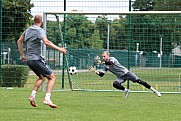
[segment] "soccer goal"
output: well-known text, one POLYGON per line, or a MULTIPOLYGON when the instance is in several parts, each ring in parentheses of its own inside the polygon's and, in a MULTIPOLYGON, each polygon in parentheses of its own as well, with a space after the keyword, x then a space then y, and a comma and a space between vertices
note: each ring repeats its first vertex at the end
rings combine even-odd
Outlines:
MULTIPOLYGON (((54 62, 54 66, 60 81, 56 87, 56 89, 68 88, 72 90, 102 91, 119 91, 113 88, 112 83, 116 78, 112 73, 108 72, 104 77, 100 77, 94 73, 95 69, 100 70, 103 68, 104 64, 97 63, 97 59, 101 58, 101 54, 104 50, 109 51, 110 55, 116 57, 122 65, 126 67, 137 75, 141 79, 147 82, 152 86, 163 93, 181 93, 181 82, 180 78, 181 66, 181 51, 180 47, 181 33, 181 11, 142 11, 120 12, 79 12, 73 11, 71 12, 44 12, 43 17, 44 15, 43 25, 49 39, 58 45, 63 47, 67 47, 68 53, 66 56, 55 52, 50 49, 44 49, 44 55, 46 55, 46 60, 50 60, 53 56, 54 62), (76 75, 69 70, 70 67, 76 67, 76 75)), ((124 85, 125 86, 136 92, 150 91, 141 86, 128 80, 124 85)))

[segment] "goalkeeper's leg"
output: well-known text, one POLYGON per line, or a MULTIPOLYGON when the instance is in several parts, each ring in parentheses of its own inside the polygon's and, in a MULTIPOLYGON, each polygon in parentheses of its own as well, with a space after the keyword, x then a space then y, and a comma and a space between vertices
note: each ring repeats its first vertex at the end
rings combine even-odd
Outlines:
POLYGON ((149 89, 152 87, 146 82, 139 79, 138 78, 135 82, 139 83, 140 84, 149 89))
POLYGON ((160 92, 159 92, 152 87, 151 88, 151 84, 150 86, 147 82, 143 81, 137 77, 134 73, 130 72, 128 72, 126 76, 125 75, 126 79, 132 80, 130 81, 138 83, 151 90, 155 93, 156 93, 156 95, 160 97, 161 96, 160 92))
MULTIPOLYGON (((123 90, 125 93, 126 98, 127 98, 130 92, 131 91, 120 84, 123 84, 118 81, 114 81, 113 83, 113 87, 120 90, 123 90)), ((124 82, 124 81, 123 80, 123 82, 124 82)))
POLYGON ((142 79, 137 79, 136 82, 151 90, 155 93, 157 93, 155 94, 159 97, 161 97, 161 96, 160 92, 159 92, 151 86, 146 82, 141 80, 142 79))

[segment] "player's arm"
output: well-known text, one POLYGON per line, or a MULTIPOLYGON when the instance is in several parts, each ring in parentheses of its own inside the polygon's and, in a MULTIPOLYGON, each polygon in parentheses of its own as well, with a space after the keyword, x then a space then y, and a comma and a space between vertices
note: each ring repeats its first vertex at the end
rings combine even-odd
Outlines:
POLYGON ((101 77, 102 77, 106 74, 101 71, 95 71, 95 73, 101 77))
POLYGON ((26 60, 23 50, 23 45, 24 37, 25 36, 21 35, 17 42, 19 53, 20 51, 21 58, 24 63, 26 60))
POLYGON ((105 69, 104 67, 102 71, 100 71, 96 70, 95 73, 101 77, 103 77, 107 71, 106 67, 105 69))
POLYGON ((43 37, 42 40, 46 46, 50 47, 51 48, 59 51, 65 54, 66 54, 66 49, 65 48, 61 48, 57 46, 47 39, 47 37, 43 37))

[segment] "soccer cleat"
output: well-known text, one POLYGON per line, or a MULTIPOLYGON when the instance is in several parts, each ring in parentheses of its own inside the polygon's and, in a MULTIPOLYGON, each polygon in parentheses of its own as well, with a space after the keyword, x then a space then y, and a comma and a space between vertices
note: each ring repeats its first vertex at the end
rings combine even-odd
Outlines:
POLYGON ((44 99, 43 103, 46 105, 50 106, 52 108, 57 108, 58 106, 54 104, 53 104, 51 100, 48 100, 44 99))
POLYGON ((156 95, 159 97, 161 97, 161 93, 157 91, 155 91, 156 95))
POLYGON ((31 95, 29 98, 30 104, 31 105, 34 107, 37 107, 36 103, 35 98, 34 99, 31 95))
POLYGON ((127 98, 128 98, 130 91, 128 88, 125 92, 126 99, 127 98))

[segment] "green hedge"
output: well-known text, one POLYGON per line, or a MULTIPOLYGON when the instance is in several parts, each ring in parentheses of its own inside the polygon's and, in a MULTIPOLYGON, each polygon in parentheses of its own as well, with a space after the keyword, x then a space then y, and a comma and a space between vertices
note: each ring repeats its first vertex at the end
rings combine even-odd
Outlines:
POLYGON ((20 65, 2 65, 1 68, 1 73, 0 86, 5 87, 24 87, 24 85, 28 78, 29 70, 28 66, 20 65))

